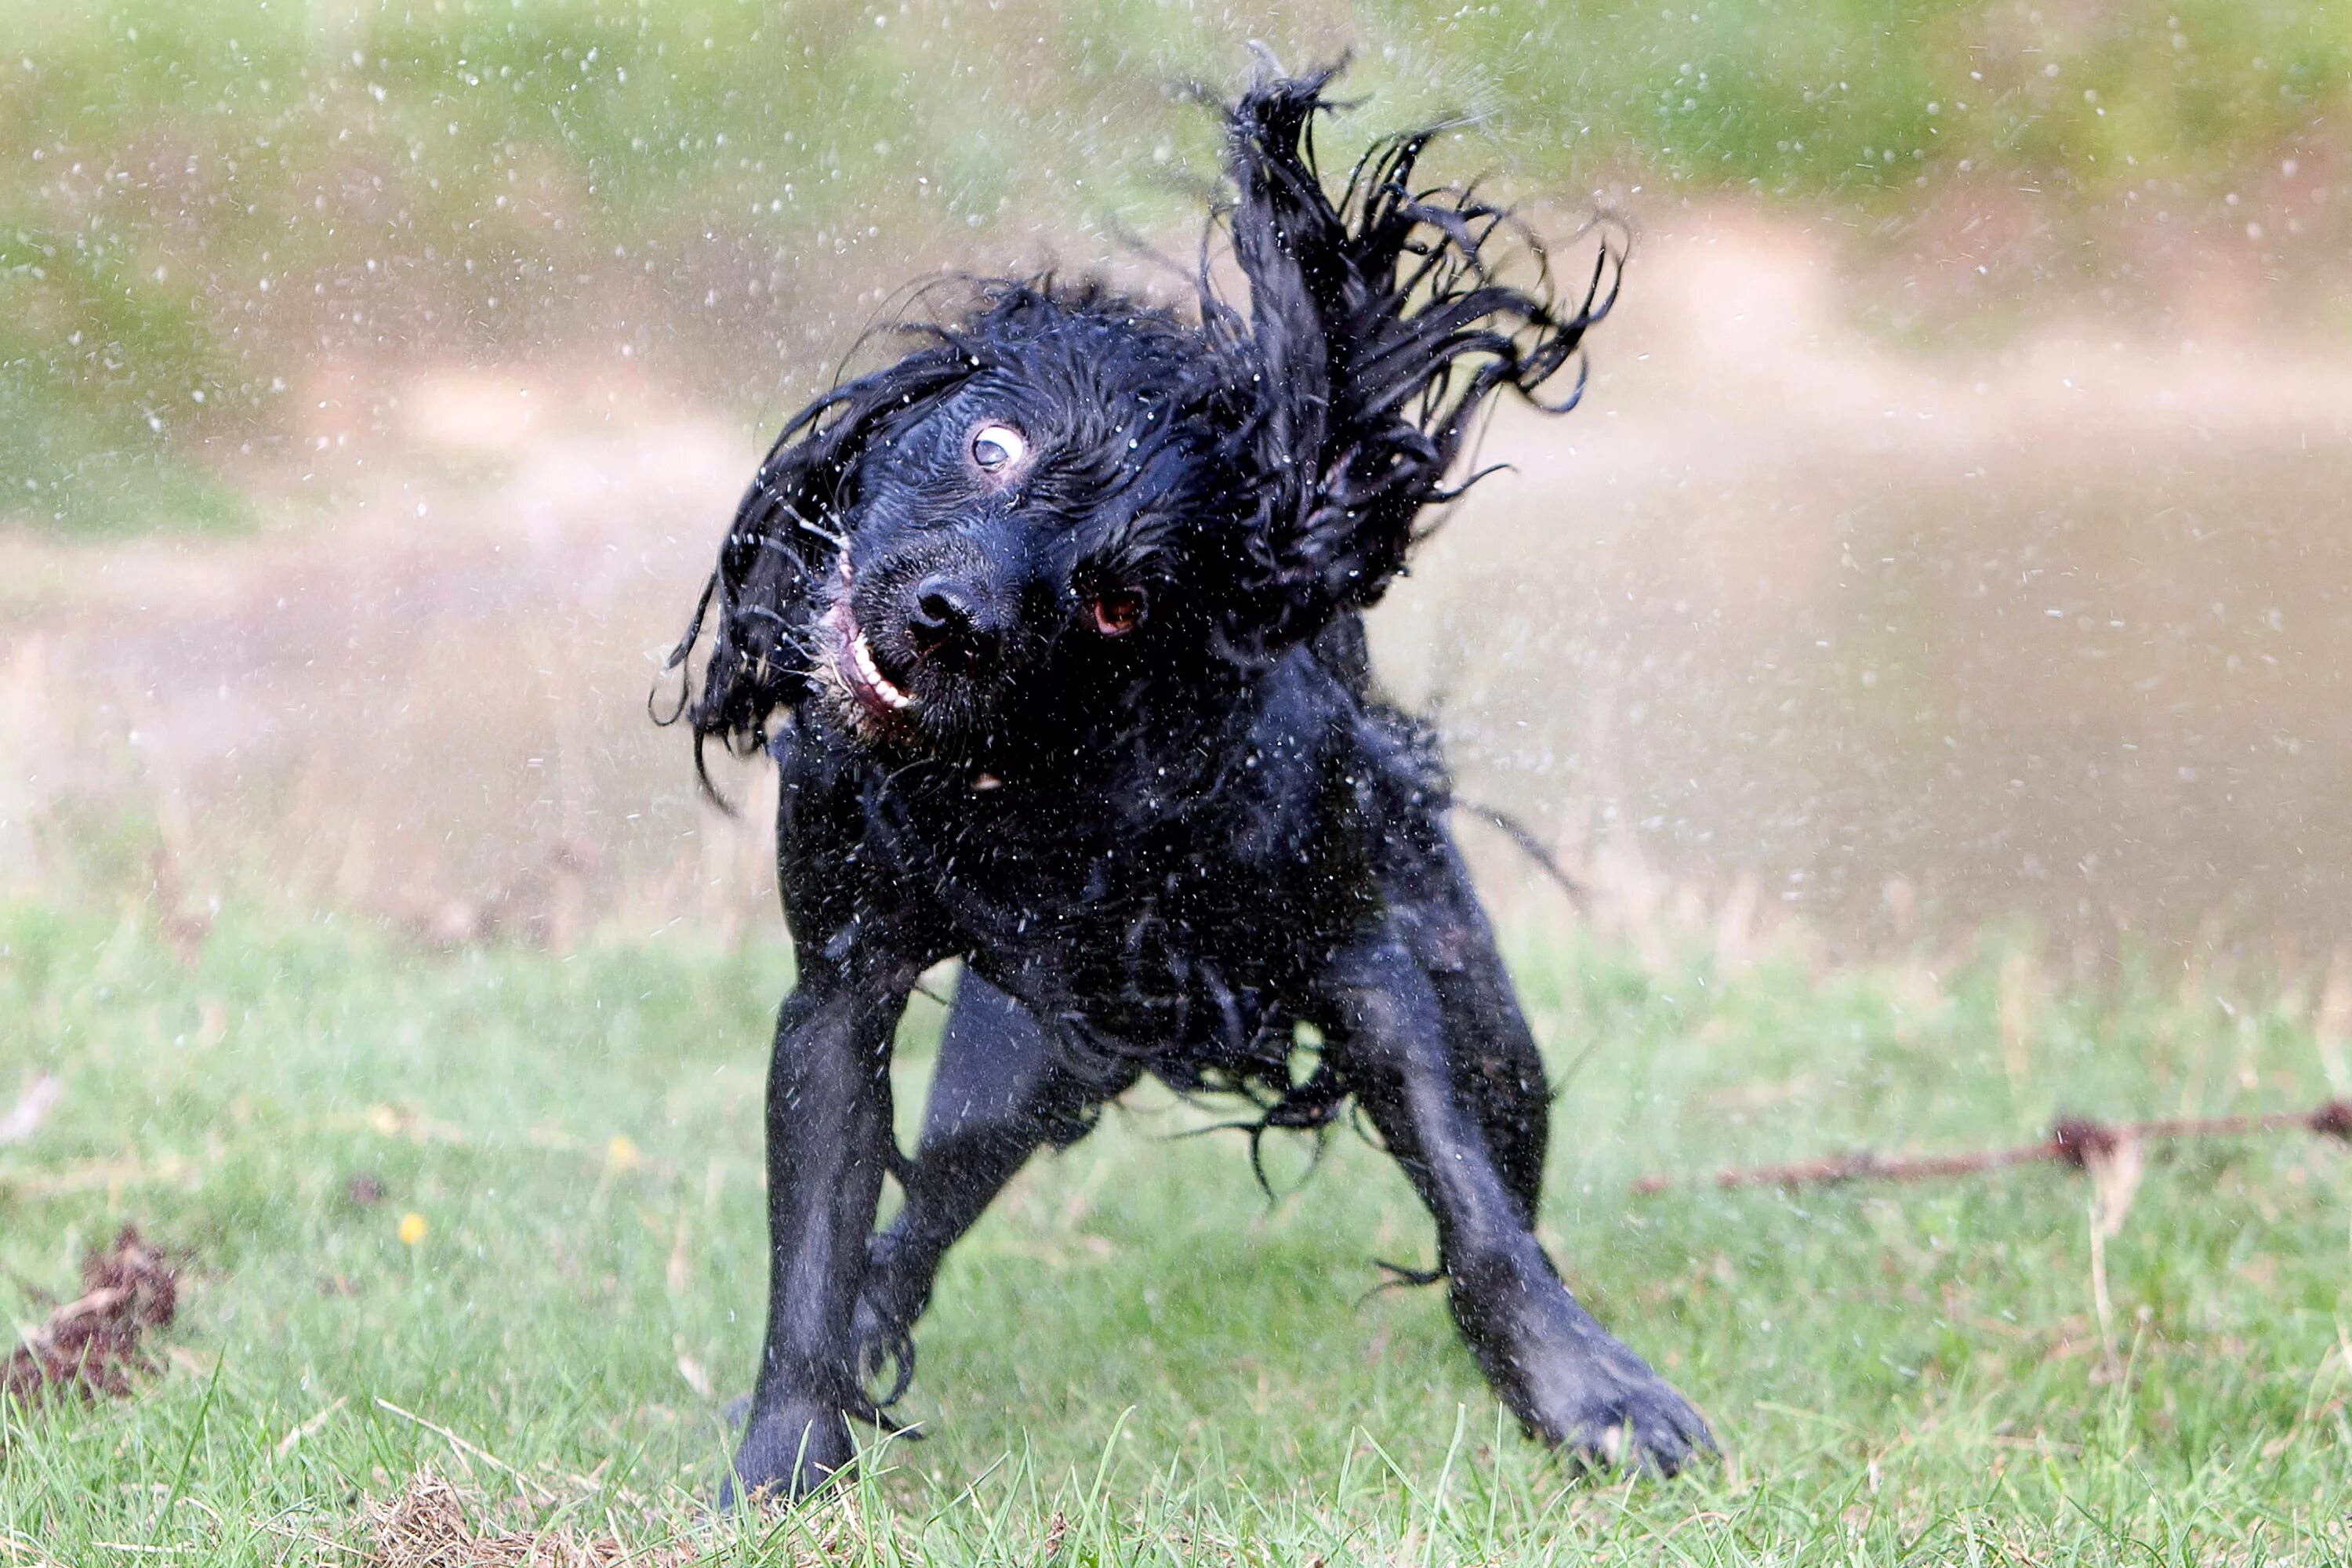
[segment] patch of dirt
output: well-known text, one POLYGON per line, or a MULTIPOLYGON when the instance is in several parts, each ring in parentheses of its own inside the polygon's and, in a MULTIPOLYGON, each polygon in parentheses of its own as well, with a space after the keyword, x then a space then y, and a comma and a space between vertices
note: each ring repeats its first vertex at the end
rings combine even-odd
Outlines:
POLYGON ((110 1250, 91 1250, 82 1265, 82 1294, 56 1307, 46 1321, 0 1369, 0 1394, 22 1405, 52 1394, 71 1394, 88 1401, 129 1395, 134 1376, 152 1370, 154 1363, 142 1345, 143 1335, 171 1324, 177 1309, 177 1269, 166 1254, 145 1244, 135 1226, 125 1226, 110 1250))
POLYGON ((456 1487, 429 1471, 422 1471, 389 1501, 369 1504, 365 1511, 374 1550, 373 1561, 385 1568, 605 1568, 626 1562, 659 1566, 691 1562, 693 1553, 681 1547, 663 1547, 635 1552, 613 1535, 586 1536, 572 1531, 477 1531, 470 1521, 467 1500, 456 1487))
MULTIPOLYGON (((576 1527, 509 1528, 490 1521, 495 1510, 480 1498, 427 1469, 417 1472, 390 1500, 364 1504, 360 1518, 371 1568, 674 1568, 715 1558, 725 1543, 723 1534, 697 1526, 698 1542, 675 1531, 653 1544, 630 1545, 614 1530, 609 1514, 605 1531, 576 1527)), ((789 1564, 829 1563, 848 1558, 856 1527, 845 1503, 829 1506, 827 1522, 811 1522, 811 1546, 793 1545, 782 1561, 789 1564)), ((763 1544, 772 1552, 780 1543, 772 1540, 763 1544)))

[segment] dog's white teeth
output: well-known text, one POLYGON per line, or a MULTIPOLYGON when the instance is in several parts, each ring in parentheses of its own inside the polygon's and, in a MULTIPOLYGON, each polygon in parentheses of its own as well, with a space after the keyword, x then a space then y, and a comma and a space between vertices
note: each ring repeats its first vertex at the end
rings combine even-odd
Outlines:
POLYGON ((913 705, 914 699, 882 674, 875 659, 866 636, 861 630, 852 644, 852 656, 859 676, 884 702, 894 710, 904 710, 913 705))

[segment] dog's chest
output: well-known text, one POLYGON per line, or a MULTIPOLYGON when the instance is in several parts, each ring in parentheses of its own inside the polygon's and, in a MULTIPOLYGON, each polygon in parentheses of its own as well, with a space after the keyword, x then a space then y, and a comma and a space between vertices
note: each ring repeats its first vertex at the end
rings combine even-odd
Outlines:
POLYGON ((1304 984, 1339 939, 1362 923, 1370 884, 1342 840, 1346 825, 1309 818, 1285 831, 1271 831, 1263 807, 1240 812, 1241 832, 1216 813, 1192 814, 1134 834, 1089 832, 1075 823, 1003 823, 983 848, 972 837, 940 891, 973 963, 1038 1013, 1097 1045, 1164 1064, 1217 1065, 1261 1054, 1269 1033, 1286 1035, 1304 984))

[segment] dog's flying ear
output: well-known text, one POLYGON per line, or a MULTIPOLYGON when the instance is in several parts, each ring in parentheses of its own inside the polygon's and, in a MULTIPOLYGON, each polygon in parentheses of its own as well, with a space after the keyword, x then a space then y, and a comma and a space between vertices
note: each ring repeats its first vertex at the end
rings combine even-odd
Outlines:
POLYGON ((1265 77, 1227 110, 1234 252, 1251 295, 1244 337, 1256 381, 1250 454, 1265 490, 1248 570, 1264 647, 1313 634, 1334 613, 1371 604, 1402 568, 1422 508, 1459 493, 1446 479, 1471 427, 1493 394, 1507 386, 1549 411, 1566 411, 1582 390, 1581 370, 1565 395, 1547 403, 1540 390, 1574 360, 1581 336, 1613 303, 1625 246, 1604 233, 1591 279, 1564 304, 1553 291, 1541 244, 1506 211, 1463 189, 1414 190, 1414 165, 1435 131, 1412 132, 1380 142, 1363 155, 1337 200, 1325 190, 1315 159, 1312 127, 1336 68, 1299 78, 1265 77))
POLYGON ((836 387, 806 406, 784 426, 746 493, 685 634, 666 662, 666 671, 686 667, 715 610, 709 649, 698 687, 690 667, 670 711, 654 714, 664 724, 687 719, 695 733, 697 772, 707 793, 718 798, 705 766, 704 746, 714 738, 746 755, 766 744, 772 714, 804 695, 808 651, 799 641, 810 623, 809 601, 843 551, 842 517, 855 499, 850 490, 857 460, 889 424, 970 375, 973 361, 942 334, 938 342, 882 370, 836 387))

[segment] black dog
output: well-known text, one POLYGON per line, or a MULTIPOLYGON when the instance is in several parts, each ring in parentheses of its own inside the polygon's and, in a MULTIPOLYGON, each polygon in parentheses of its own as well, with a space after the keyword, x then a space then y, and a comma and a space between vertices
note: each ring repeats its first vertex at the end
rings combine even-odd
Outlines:
POLYGON ((1409 184, 1425 132, 1376 146, 1335 203, 1312 161, 1325 74, 1260 81, 1228 113, 1232 250, 1249 288, 1246 314, 1223 301, 1203 271, 1196 321, 1092 284, 1000 282, 898 363, 821 396, 785 427, 746 496, 675 664, 689 656, 715 605, 715 638, 700 684, 680 701, 698 739, 771 751, 782 773, 777 863, 800 975, 778 1021, 766 1105, 772 1277, 763 1352, 731 1488, 806 1492, 853 1458, 847 1418, 881 1419, 866 1385, 895 1362, 899 1389, 941 1257, 1034 1150, 1082 1137, 1101 1105, 1148 1071, 1178 1087, 1255 1091, 1268 1126, 1320 1125, 1353 1097, 1433 1212, 1455 1321, 1500 1398, 1542 1438, 1670 1472, 1711 1439, 1693 1408, 1576 1303, 1532 1234, 1549 1128, 1544 1070, 1446 826, 1447 785, 1428 733, 1372 697, 1360 616, 1398 573, 1478 413, 1504 387, 1534 399, 1610 304, 1609 247, 1573 309, 1553 300, 1534 243, 1502 212, 1464 191, 1415 192, 1409 184), (917 1156, 896 1150, 887 1065, 901 1006, 927 965, 964 960, 917 1156), (1505 249, 1522 247, 1535 271, 1523 288, 1497 276, 1505 249), (904 1188, 903 1211, 874 1232, 886 1173, 904 1188))

